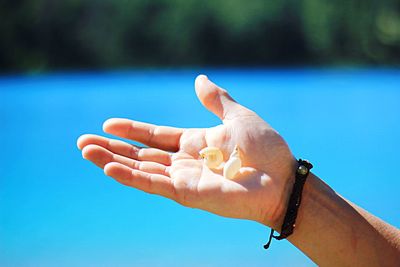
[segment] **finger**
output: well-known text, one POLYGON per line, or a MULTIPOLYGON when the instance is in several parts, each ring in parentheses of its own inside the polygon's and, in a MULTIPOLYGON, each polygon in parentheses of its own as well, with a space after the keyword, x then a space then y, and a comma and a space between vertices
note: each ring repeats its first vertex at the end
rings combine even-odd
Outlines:
POLYGON ((91 161, 100 168, 104 168, 104 166, 111 162, 116 162, 124 165, 133 169, 155 174, 161 174, 169 177, 169 170, 167 166, 158 163, 146 161, 139 161, 115 154, 100 146, 96 145, 88 145, 83 148, 82 153, 83 158, 91 161))
POLYGON ((125 119, 118 119, 116 118, 107 120, 103 125, 103 130, 108 133, 124 138, 130 139, 142 143, 146 145, 164 150, 171 151, 178 151, 180 138, 184 130, 179 128, 170 127, 164 126, 159 126, 151 124, 125 119))
POLYGON ((135 170, 128 167, 119 163, 112 162, 107 164, 104 168, 105 174, 112 177, 122 184, 133 187, 138 189, 149 193, 161 195, 168 198, 175 200, 175 191, 174 186, 172 180, 168 177, 163 175, 150 173, 138 170, 135 170))
POLYGON ((196 93, 201 103, 209 110, 216 115, 222 120, 231 119, 250 112, 247 108, 244 107, 239 104, 229 95, 227 91, 219 87, 208 79, 206 75, 199 75, 195 81, 195 87, 196 93))
POLYGON ((86 146, 90 144, 101 146, 114 153, 130 158, 141 161, 151 161, 160 163, 166 165, 171 165, 171 155, 167 152, 159 149, 151 148, 141 148, 127 143, 119 140, 111 139, 96 135, 86 134, 78 138, 77 144, 79 149, 82 149, 86 146))

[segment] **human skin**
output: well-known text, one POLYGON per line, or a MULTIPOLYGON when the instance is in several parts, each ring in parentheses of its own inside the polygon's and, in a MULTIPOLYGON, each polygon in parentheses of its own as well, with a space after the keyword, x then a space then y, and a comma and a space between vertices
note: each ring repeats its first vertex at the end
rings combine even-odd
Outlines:
MULTIPOLYGON (((289 197, 292 189, 297 162, 283 138, 269 125, 255 113, 234 101, 225 90, 212 83, 206 76, 201 75, 196 78, 195 84, 196 94, 203 105, 221 119, 222 124, 211 128, 185 129, 154 125, 126 119, 109 119, 103 125, 104 132, 139 142, 149 147, 141 148, 124 142, 95 135, 84 135, 79 138, 77 144, 84 158, 104 169, 105 174, 124 184, 152 194, 157 194, 171 199, 185 206, 202 209, 222 216, 256 221, 279 231, 285 214, 289 197), (224 178, 221 170, 211 170, 203 164, 198 151, 208 146, 219 147, 222 151, 226 162, 235 145, 239 146, 243 166, 233 180, 224 178)), ((400 266, 400 235, 399 230, 376 218, 337 194, 317 177, 311 173, 304 187, 302 204, 299 210, 294 233, 287 239, 319 265, 330 266, 400 266)))

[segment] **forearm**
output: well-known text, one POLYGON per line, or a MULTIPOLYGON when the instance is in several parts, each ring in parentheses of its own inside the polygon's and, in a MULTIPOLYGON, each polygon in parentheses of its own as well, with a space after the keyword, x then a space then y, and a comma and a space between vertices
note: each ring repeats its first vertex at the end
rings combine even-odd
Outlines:
POLYGON ((400 251, 399 247, 400 237, 399 231, 351 203, 348 202, 336 193, 327 185, 314 175, 310 174, 304 187, 302 201, 296 222, 295 232, 287 239, 319 265, 326 266, 399 266, 400 262, 400 251))

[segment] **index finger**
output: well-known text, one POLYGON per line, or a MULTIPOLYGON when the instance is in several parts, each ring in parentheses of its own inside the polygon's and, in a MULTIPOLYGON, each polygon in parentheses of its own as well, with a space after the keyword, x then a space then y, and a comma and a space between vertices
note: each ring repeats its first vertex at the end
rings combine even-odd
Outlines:
POLYGON ((184 130, 184 129, 165 126, 160 126, 142 122, 135 121, 127 119, 114 118, 108 120, 104 122, 103 126, 103 130, 108 133, 124 138, 130 139, 139 142, 148 146, 158 148, 163 150, 175 152, 179 150, 179 146, 180 138, 184 130))

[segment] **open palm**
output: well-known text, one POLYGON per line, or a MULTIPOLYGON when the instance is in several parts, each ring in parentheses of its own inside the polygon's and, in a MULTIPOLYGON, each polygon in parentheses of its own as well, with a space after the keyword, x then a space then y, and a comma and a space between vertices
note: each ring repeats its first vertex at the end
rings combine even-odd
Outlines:
POLYGON ((195 81, 196 92, 203 105, 221 119, 223 124, 208 129, 184 129, 154 125, 125 119, 111 119, 105 122, 103 128, 105 132, 142 143, 150 147, 140 148, 124 142, 95 135, 83 135, 77 141, 84 157, 104 169, 105 173, 121 183, 147 192, 161 195, 174 200, 186 206, 203 209, 224 216, 254 220, 275 228, 279 226, 285 208, 293 177, 295 161, 287 145, 277 132, 252 111, 235 102, 226 91, 218 87, 202 74, 195 81), (226 179, 219 170, 210 170, 199 156, 199 151, 205 147, 212 146, 220 148, 226 162, 235 145, 239 145, 243 166, 233 180, 226 179))

